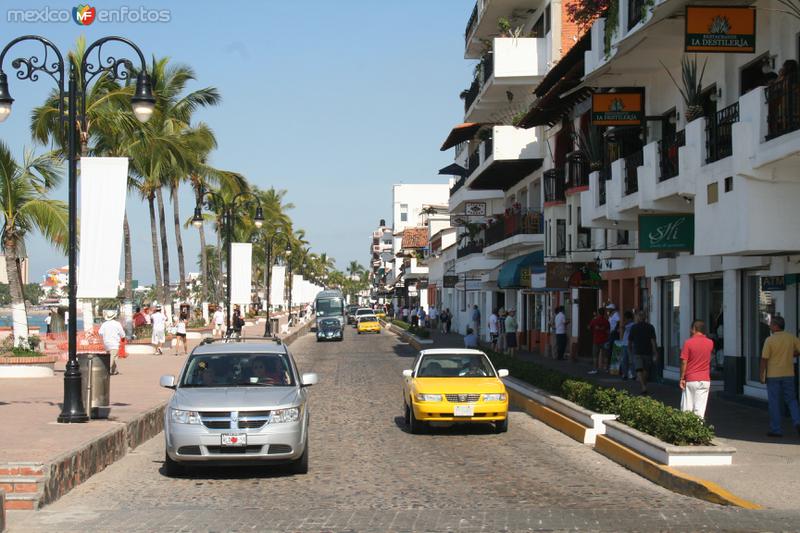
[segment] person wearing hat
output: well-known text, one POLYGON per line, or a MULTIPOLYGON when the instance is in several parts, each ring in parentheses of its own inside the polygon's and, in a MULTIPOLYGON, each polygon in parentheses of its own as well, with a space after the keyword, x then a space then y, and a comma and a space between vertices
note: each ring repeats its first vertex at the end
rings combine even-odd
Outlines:
POLYGON ((121 339, 125 338, 125 332, 121 324, 116 320, 117 314, 117 310, 104 310, 103 313, 104 322, 99 329, 98 333, 103 340, 105 350, 109 352, 111 360, 111 367, 110 371, 111 375, 115 375, 119 374, 117 367, 117 361, 121 339))
POLYGON ((154 312, 151 315, 152 331, 151 342, 156 347, 156 355, 162 355, 163 353, 161 348, 165 341, 166 337, 166 316, 162 313, 161 306, 157 305, 154 312))

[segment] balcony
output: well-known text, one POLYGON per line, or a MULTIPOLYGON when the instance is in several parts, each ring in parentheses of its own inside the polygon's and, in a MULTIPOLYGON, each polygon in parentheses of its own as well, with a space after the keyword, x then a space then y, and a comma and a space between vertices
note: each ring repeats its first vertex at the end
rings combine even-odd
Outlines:
POLYGON ((493 126, 490 137, 484 141, 470 157, 469 164, 469 173, 466 182, 467 187, 471 189, 507 190, 540 167, 543 159, 542 148, 538 137, 536 128, 527 129, 517 128, 513 126, 493 126), (479 165, 473 168, 475 157, 479 157, 479 165))
POLYGON ((482 253, 484 248, 484 243, 482 238, 480 241, 471 241, 464 245, 458 248, 456 255, 459 259, 475 253, 482 253))
POLYGON ((712 163, 731 156, 733 148, 732 143, 732 134, 733 124, 739 121, 739 101, 719 111, 708 120, 706 132, 706 144, 707 150, 706 163, 712 163))
POLYGON ((563 169, 558 168, 554 168, 548 170, 543 173, 544 197, 545 207, 564 203, 566 200, 565 190, 566 192, 566 186, 563 169))
POLYGON ((543 215, 539 211, 521 210, 511 211, 495 217, 495 221, 489 224, 485 232, 485 254, 504 254, 507 249, 511 247, 518 251, 531 248, 539 248, 543 246, 544 236, 543 231, 543 215))
POLYGON ((666 139, 659 142, 659 154, 660 168, 659 183, 675 177, 679 174, 679 151, 680 147, 685 146, 685 131, 680 129, 672 139, 666 139))
POLYGON ((586 189, 589 185, 589 180, 590 164, 581 152, 573 152, 567 155, 567 168, 566 185, 568 193, 576 193, 586 189))
POLYGON ((522 24, 530 9, 536 10, 542 2, 526 0, 477 0, 476 4, 471 13, 466 25, 465 34, 465 58, 472 59, 478 59, 483 49, 482 42, 498 34, 498 19, 504 17, 509 19, 513 28, 522 24))
POLYGON ((800 129, 800 81, 796 75, 776 80, 765 89, 765 93, 767 108, 767 131, 766 140, 768 141, 794 131, 800 129))
POLYGON ((482 57, 475 79, 464 95, 465 111, 465 122, 492 122, 496 117, 497 113, 508 107, 509 91, 519 100, 524 100, 533 88, 543 77, 547 70, 546 38, 492 38, 492 51, 482 57))
POLYGON ((639 181, 638 170, 644 163, 642 150, 639 150, 623 158, 625 162, 624 167, 624 195, 631 195, 639 192, 639 181))

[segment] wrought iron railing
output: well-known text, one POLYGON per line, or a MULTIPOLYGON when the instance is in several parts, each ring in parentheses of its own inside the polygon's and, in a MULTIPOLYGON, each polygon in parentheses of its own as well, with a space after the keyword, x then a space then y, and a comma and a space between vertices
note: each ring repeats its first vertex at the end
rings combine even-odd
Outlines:
POLYGON ((543 176, 544 186, 545 202, 564 202, 566 198, 565 194, 566 186, 563 169, 559 168, 553 168, 544 172, 543 176))
POLYGON ((573 152, 567 156, 567 188, 584 187, 589 187, 589 182, 590 166, 584 155, 580 152, 573 152))
POLYGON ((781 79, 777 79, 766 87, 765 94, 768 111, 767 118, 767 132, 766 141, 790 132, 800 129, 800 80, 797 75, 791 75, 781 79))
POLYGON ((660 176, 658 181, 664 181, 672 178, 678 175, 679 171, 679 148, 685 145, 685 131, 680 129, 673 138, 659 141, 660 176))
POLYGON ((461 176, 453 185, 450 189, 450 196, 452 196, 456 192, 465 184, 467 176, 465 175, 466 176, 461 176))
POLYGON ((515 235, 524 234, 543 234, 543 214, 537 211, 521 210, 504 214, 495 217, 495 221, 489 224, 485 232, 486 247, 502 241, 515 235))
POLYGON ((480 151, 481 150, 477 149, 469 156, 468 160, 467 173, 467 177, 471 175, 480 165, 480 151))
POLYGON ((469 255, 475 253, 481 253, 484 247, 484 243, 482 239, 479 241, 472 241, 461 247, 457 249, 457 258, 461 258, 469 255))
POLYGON ((474 7, 468 20, 465 31, 465 46, 468 45, 470 37, 473 31, 474 27, 477 22, 478 16, 478 6, 477 1, 474 7))
POLYGON ((465 113, 469 111, 470 108, 477 97, 479 93, 480 89, 479 79, 475 78, 466 93, 464 100, 464 107, 465 113))
POLYGON ((732 130, 733 124, 739 121, 739 101, 719 111, 709 119, 706 128, 707 150, 706 162, 709 163, 723 159, 732 155, 732 130))
POLYGON ((638 180, 638 167, 643 165, 643 152, 641 149, 624 157, 625 166, 624 175, 624 189, 626 196, 638 192, 639 185, 638 180))

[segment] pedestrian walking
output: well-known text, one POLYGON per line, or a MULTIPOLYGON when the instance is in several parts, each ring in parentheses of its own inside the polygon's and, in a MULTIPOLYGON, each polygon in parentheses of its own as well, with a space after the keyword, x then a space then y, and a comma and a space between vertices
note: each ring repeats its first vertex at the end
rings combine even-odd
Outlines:
POLYGON ((117 362, 121 339, 125 338, 125 332, 121 324, 116 320, 117 314, 117 310, 103 310, 104 323, 99 328, 98 333, 103 340, 105 350, 109 353, 111 361, 110 374, 115 375, 119 374, 117 367, 117 362))
POLYGON ((437 328, 439 315, 438 310, 435 306, 430 306, 428 315, 430 323, 430 327, 435 330, 437 328))
POLYGON ((655 329, 651 324, 647 322, 646 314, 642 311, 636 312, 636 322, 632 327, 629 336, 629 343, 633 350, 633 359, 637 377, 640 383, 642 395, 648 395, 647 384, 648 377, 652 365, 655 361, 657 356, 656 334, 655 329))
POLYGON ((692 324, 690 332, 690 338, 684 342, 680 356, 681 361, 679 386, 682 391, 681 402, 681 410, 691 412, 704 419, 710 388, 710 375, 711 359, 714 348, 714 342, 706 336, 706 326, 703 320, 695 320, 692 324))
POLYGON ((473 305, 473 308, 471 316, 471 320, 473 329, 476 335, 480 336, 480 324, 481 314, 479 309, 477 305, 473 305))
POLYGON ((232 336, 239 340, 242 336, 242 331, 244 324, 244 320, 241 315, 240 307, 236 307, 234 310, 231 322, 232 336))
POLYGON ((161 306, 156 306, 155 311, 150 316, 152 327, 151 343, 156 347, 156 355, 163 355, 162 346, 165 342, 166 336, 166 317, 161 310, 161 306))
POLYGON ((634 315, 632 311, 625 311, 623 315, 622 358, 620 366, 620 373, 623 380, 633 379, 635 377, 634 372, 634 367, 632 353, 630 346, 630 332, 635 322, 634 319, 634 315))
POLYGON ((147 324, 147 320, 145 317, 145 313, 142 312, 140 307, 137 306, 134 313, 133 318, 133 325, 134 329, 139 328, 147 324))
POLYGON ((48 338, 49 338, 52 332, 51 323, 52 325, 52 314, 53 314, 52 310, 49 310, 44 320, 46 327, 46 334, 48 338))
POLYGON ((488 319, 488 328, 490 336, 490 340, 491 344, 493 350, 497 350, 497 345, 499 332, 498 327, 498 320, 497 309, 493 309, 488 319))
POLYGON ((426 317, 427 317, 426 313, 423 306, 419 306, 418 311, 417 309, 418 319, 418 323, 420 327, 427 327, 426 317))
POLYGON ((506 341, 506 345, 509 355, 514 356, 517 348, 517 333, 518 325, 515 311, 514 309, 510 309, 504 322, 506 341))
POLYGON ((464 338, 464 348, 478 348, 478 337, 475 333, 471 328, 467 328, 466 334, 464 338))
POLYGON ((558 306, 556 309, 556 313, 554 317, 554 326, 556 339, 557 357, 558 360, 564 360, 568 340, 567 335, 567 326, 570 322, 566 317, 563 306, 558 306))
POLYGON ((176 333, 175 333, 177 341, 176 349, 174 355, 178 355, 177 347, 182 346, 183 350, 183 355, 187 355, 187 329, 188 316, 185 311, 181 311, 176 324, 176 333))
POLYGON ((504 307, 501 307, 498 312, 498 345, 497 350, 505 354, 506 348, 506 336, 505 321, 508 315, 504 307))
POLYGON ((610 324, 606 317, 604 308, 599 308, 595 316, 588 326, 592 334, 592 349, 593 367, 588 374, 597 374, 599 370, 605 368, 605 351, 608 343, 610 330, 610 324))
POLYGON ((404 306, 402 309, 402 320, 406 322, 407 324, 409 321, 409 310, 408 306, 404 306))
POLYGON ((221 305, 216 308, 212 316, 213 330, 211 335, 215 336, 219 335, 220 338, 222 338, 224 334, 225 330, 225 315, 222 309, 221 305))
POLYGON ((770 323, 771 334, 763 344, 760 366, 760 374, 761 382, 767 385, 769 419, 770 425, 767 435, 771 437, 782 437, 782 409, 784 402, 787 406, 794 426, 800 436, 800 414, 794 380, 794 360, 800 352, 800 339, 785 331, 785 319, 780 316, 772 316, 770 323))

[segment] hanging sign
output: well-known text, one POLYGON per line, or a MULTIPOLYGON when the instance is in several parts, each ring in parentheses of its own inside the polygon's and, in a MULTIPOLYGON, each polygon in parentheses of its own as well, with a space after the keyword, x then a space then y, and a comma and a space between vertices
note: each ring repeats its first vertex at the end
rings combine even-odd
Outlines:
POLYGON ((688 251, 693 251, 694 237, 694 214, 680 214, 678 215, 639 215, 638 223, 639 243, 639 252, 688 251))
POLYGON ((469 216, 486 216, 486 202, 465 202, 465 214, 469 216))
POLYGON ((584 265, 578 266, 570 277, 568 283, 569 287, 575 288, 600 289, 602 284, 602 279, 597 269, 597 265, 592 263, 585 263, 584 265))
POLYGON ((784 276, 761 276, 761 291, 785 291, 786 281, 784 276))
POLYGON ((443 276, 443 286, 446 288, 455 288, 459 280, 459 277, 455 275, 447 275, 443 276))
POLYGON ((747 6, 686 6, 685 52, 719 53, 755 53, 756 35, 756 13, 755 8, 747 6))
POLYGON ((594 126, 638 126, 643 124, 645 118, 644 107, 644 94, 642 89, 635 91, 619 91, 611 93, 592 93, 591 121, 594 126))

